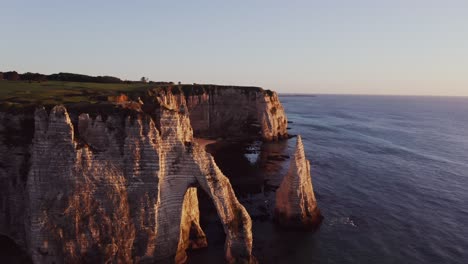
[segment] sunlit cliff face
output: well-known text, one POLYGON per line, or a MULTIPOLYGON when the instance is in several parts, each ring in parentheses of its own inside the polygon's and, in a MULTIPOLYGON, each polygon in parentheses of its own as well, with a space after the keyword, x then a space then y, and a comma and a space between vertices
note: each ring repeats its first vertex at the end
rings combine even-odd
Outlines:
POLYGON ((289 170, 276 193, 275 219, 281 226, 302 229, 311 229, 315 228, 320 224, 322 217, 318 208, 313 188, 310 172, 310 164, 305 155, 301 136, 298 135, 295 153, 291 160, 289 170))
POLYGON ((215 131, 224 126, 228 132, 222 135, 228 137, 241 127, 229 125, 241 123, 259 128, 254 136, 268 140, 286 136, 286 118, 276 95, 253 92, 236 95, 235 88, 226 91, 186 98, 183 94, 161 93, 153 98, 154 105, 150 107, 149 96, 133 101, 121 95, 115 104, 116 110, 105 114, 94 113, 88 114, 85 107, 71 112, 64 106, 55 106, 49 111, 40 107, 32 114, 1 113, 2 124, 13 124, 8 128, 2 127, 2 140, 7 137, 6 131, 29 124, 32 132, 21 144, 2 145, 2 162, 10 159, 11 150, 19 153, 10 167, 0 170, 6 182, 2 187, 1 233, 8 235, 24 248, 35 263, 73 261, 81 262, 134 261, 145 261, 182 262, 186 260, 185 249, 206 246, 206 238, 199 224, 198 204, 195 187, 207 193, 215 206, 226 233, 225 254, 229 262, 252 262, 252 246, 251 220, 245 209, 238 201, 229 181, 217 166, 210 154, 194 142, 190 111, 205 116, 198 126, 200 134, 209 133, 212 126, 215 131), (238 103, 222 105, 227 95, 242 100, 239 113, 231 112, 238 103), (194 102, 201 98, 209 98, 199 104, 194 102), (219 117, 228 118, 231 122, 225 122, 219 117), (251 119, 244 119, 245 112, 251 119))

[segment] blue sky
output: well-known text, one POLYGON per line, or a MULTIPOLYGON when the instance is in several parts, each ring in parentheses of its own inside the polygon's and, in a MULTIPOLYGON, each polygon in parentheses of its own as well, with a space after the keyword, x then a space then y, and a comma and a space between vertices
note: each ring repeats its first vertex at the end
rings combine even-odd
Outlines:
POLYGON ((94 75, 111 75, 126 79, 138 79, 143 75, 155 80, 260 86, 282 92, 321 93, 468 95, 468 1, 395 0, 391 1, 358 0, 326 1, 89 1, 43 1, 0 0, 0 23, 2 27, 0 46, 0 70, 28 71, 45 73, 72 72, 94 75))

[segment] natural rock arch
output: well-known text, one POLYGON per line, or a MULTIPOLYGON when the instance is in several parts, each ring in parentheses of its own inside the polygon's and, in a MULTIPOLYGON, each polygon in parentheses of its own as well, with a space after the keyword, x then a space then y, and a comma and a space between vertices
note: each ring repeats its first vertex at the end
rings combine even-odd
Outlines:
POLYGON ((192 211, 183 210, 186 204, 194 206, 197 202, 193 186, 198 186, 211 197, 225 230, 226 236, 225 249, 228 262, 252 262, 252 243, 251 220, 245 209, 238 201, 228 180, 216 165, 211 155, 194 143, 188 115, 172 110, 161 110, 159 131, 150 115, 137 112, 134 117, 113 115, 104 120, 98 116, 93 120, 87 115, 80 115, 74 125, 65 107, 57 105, 49 114, 43 109, 37 110, 35 116, 35 131, 32 153, 31 169, 28 178, 27 188, 31 219, 26 226, 29 252, 35 262, 61 262, 65 259, 79 261, 93 256, 94 260, 174 263, 185 261, 185 249, 193 242, 187 240, 187 230, 194 229, 198 232, 199 245, 203 245, 203 233, 198 222, 198 207, 192 211))
MULTIPOLYGON (((180 223, 180 228, 176 225, 171 226, 157 225, 157 232, 156 246, 161 248, 156 253, 156 260, 168 259, 167 252, 174 252, 177 245, 176 261, 182 260, 185 256, 180 247, 180 240, 185 238, 180 233, 180 229, 185 229, 188 223, 181 221, 184 217, 183 204, 188 200, 197 201, 196 192, 192 191, 193 186, 198 186, 207 193, 213 202, 224 228, 226 236, 225 249, 226 259, 230 262, 252 262, 252 244, 251 220, 246 210, 238 201, 229 181, 216 164, 212 156, 196 143, 192 143, 191 135, 187 138, 186 129, 179 130, 178 128, 186 126, 189 121, 187 115, 181 115, 168 111, 163 111, 161 118, 161 153, 168 153, 168 155, 160 155, 159 194, 157 205, 157 216, 158 222, 165 223, 169 222, 165 218, 170 216, 175 223, 180 223), (179 240, 168 241, 163 237, 179 237, 179 240)), ((197 218, 196 228, 201 231, 197 218)), ((200 214, 198 208, 192 216, 200 214)))

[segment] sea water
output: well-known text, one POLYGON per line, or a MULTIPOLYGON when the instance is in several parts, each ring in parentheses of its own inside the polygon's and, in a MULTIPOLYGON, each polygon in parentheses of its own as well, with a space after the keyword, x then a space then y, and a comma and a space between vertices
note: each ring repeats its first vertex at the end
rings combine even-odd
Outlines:
MULTIPOLYGON (((280 96, 290 123, 289 134, 301 134, 307 157, 311 162, 311 174, 316 195, 324 220, 318 231, 314 233, 285 231, 275 227, 271 220, 274 203, 274 193, 289 165, 289 157, 293 153, 296 139, 275 143, 261 144, 256 151, 251 151, 259 142, 246 146, 232 146, 214 153, 215 159, 223 171, 228 175, 239 198, 253 218, 254 254, 261 263, 468 263, 468 98, 441 97, 358 96, 319 95, 315 96, 280 96)), ((221 225, 216 228, 209 224, 217 217, 202 207, 202 222, 207 232, 210 248, 189 255, 192 263, 222 261, 224 242, 221 225)))

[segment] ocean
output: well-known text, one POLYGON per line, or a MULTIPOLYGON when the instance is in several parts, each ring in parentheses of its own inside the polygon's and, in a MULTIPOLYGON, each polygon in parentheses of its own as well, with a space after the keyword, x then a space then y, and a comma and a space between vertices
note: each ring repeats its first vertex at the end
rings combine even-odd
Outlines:
MULTIPOLYGON (((253 218, 254 254, 260 263, 468 263, 468 98, 443 97, 357 96, 320 95, 316 96, 280 96, 290 123, 290 134, 302 136, 307 158, 311 161, 311 174, 319 207, 325 219, 315 233, 286 231, 276 228, 271 219, 274 203, 274 193, 289 165, 289 156, 293 153, 296 139, 273 143, 248 142, 242 145, 220 146, 212 152, 218 165, 230 179, 239 198, 253 218)), ((201 220, 208 237, 209 248, 191 253, 189 257, 191 263, 220 263, 223 259, 224 238, 213 208, 201 197, 201 220)))
MULTIPOLYGON (((287 171, 291 155, 294 151, 296 138, 277 142, 265 143, 255 141, 232 144, 219 143, 208 146, 218 165, 229 178, 240 201, 247 209, 253 220, 253 254, 260 263, 366 263, 373 264, 398 263, 446 263, 463 264, 468 263, 468 98, 431 97, 365 96, 320 95, 316 96, 280 96, 289 120, 290 134, 302 136, 307 158, 311 161, 311 173, 318 205, 324 217, 322 224, 316 232, 286 231, 275 226, 272 221, 275 191, 287 171)), ((199 190, 201 224, 207 235, 209 247, 189 252, 189 263, 224 263, 224 233, 211 201, 199 190)), ((6 237, 0 237, 0 255, 11 254, 25 257, 6 237)))

